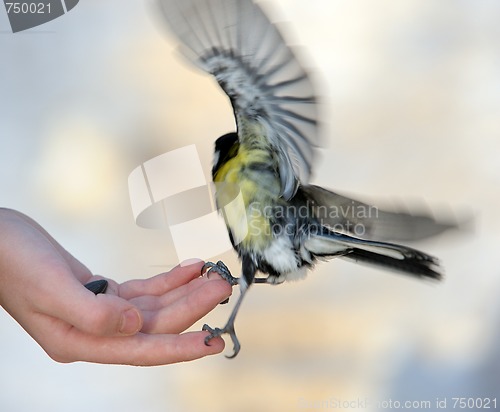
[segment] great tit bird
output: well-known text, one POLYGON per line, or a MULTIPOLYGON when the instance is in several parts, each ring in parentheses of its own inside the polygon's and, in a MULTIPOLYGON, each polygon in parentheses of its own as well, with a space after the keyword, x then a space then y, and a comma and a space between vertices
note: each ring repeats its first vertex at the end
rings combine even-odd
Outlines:
POLYGON ((234 279, 223 262, 205 264, 204 271, 217 271, 233 285, 240 284, 240 294, 226 326, 220 328, 202 327, 210 332, 205 342, 223 334, 229 334, 234 345, 233 358, 241 348, 234 329, 235 318, 244 297, 252 283, 278 283, 303 277, 318 259, 338 257, 353 261, 371 264, 422 278, 440 279, 442 275, 437 259, 420 251, 387 241, 423 238, 447 229, 450 225, 424 215, 384 211, 309 183, 315 148, 319 143, 319 104, 312 78, 299 62, 296 52, 288 47, 276 26, 271 23, 259 5, 250 0, 157 0, 170 29, 180 40, 181 50, 194 64, 213 75, 231 101, 238 131, 221 136, 216 142, 212 174, 215 185, 217 206, 222 211, 231 241, 242 262, 242 276, 234 279), (255 277, 258 272, 268 277, 255 277))

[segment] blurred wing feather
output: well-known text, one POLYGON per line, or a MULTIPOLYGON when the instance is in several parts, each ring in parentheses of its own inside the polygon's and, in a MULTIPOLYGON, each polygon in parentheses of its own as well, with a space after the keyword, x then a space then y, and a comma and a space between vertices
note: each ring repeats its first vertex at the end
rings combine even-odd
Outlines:
MULTIPOLYGON (((167 22, 181 42, 181 51, 196 65, 213 75, 231 100, 239 130, 243 123, 258 122, 263 126, 268 140, 278 154, 283 196, 288 199, 294 195, 300 182, 305 184, 309 180, 313 158, 313 147, 318 145, 318 105, 310 77, 300 64, 291 48, 287 46, 276 26, 271 23, 259 6, 251 0, 158 0, 167 22)), ((239 136, 243 141, 246 136, 239 136)))
POLYGON ((463 224, 453 218, 445 219, 437 219, 428 211, 419 211, 414 213, 404 210, 396 210, 382 209, 327 190, 318 186, 311 185, 302 187, 303 191, 314 206, 315 213, 322 223, 336 231, 369 240, 396 241, 414 241, 434 236, 450 229, 456 229, 463 224))

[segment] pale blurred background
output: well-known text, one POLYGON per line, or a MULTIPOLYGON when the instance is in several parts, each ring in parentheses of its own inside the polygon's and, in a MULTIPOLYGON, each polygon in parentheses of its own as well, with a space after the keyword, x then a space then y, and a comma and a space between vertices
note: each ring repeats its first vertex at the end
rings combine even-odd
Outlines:
MULTIPOLYGON (((494 397, 500 395, 500 257, 500 190, 500 25, 500 2, 493 0, 378 0, 267 0, 273 20, 285 21, 290 42, 304 46, 303 57, 316 72, 325 102, 324 111, 326 147, 320 154, 313 182, 371 199, 425 204, 443 215, 475 214, 475 227, 412 245, 440 257, 446 269, 446 281, 436 286, 338 260, 322 264, 303 282, 274 287, 257 285, 251 290, 236 322, 243 350, 234 361, 220 355, 187 364, 150 368, 82 364, 61 365, 52 361, 6 312, 0 312, 0 411, 251 411, 336 410, 376 410, 376 400, 431 401, 433 411, 437 399, 447 399, 450 410, 453 397, 494 397)), ((0 11, 0 205, 23 211, 40 222, 66 248, 95 272, 121 280, 155 275, 177 263, 168 232, 137 228, 132 216, 127 186, 129 172, 145 161, 173 149, 195 143, 208 179, 214 138, 234 128, 230 105, 210 78, 192 69, 174 51, 174 42, 153 16, 150 1, 112 0, 85 0, 63 17, 25 33, 10 34, 6 14, 0 11)), ((216 327, 225 323, 232 304, 218 308, 204 320, 216 327)), ((237 273, 238 263, 231 251, 222 257, 237 273)))

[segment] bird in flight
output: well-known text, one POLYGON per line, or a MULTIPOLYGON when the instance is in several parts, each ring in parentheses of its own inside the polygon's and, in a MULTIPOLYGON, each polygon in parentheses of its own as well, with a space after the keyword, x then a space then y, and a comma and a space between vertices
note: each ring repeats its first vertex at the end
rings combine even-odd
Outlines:
POLYGON ((293 48, 288 46, 279 30, 253 0, 157 0, 169 29, 179 40, 181 52, 195 65, 213 75, 230 100, 238 129, 216 139, 212 175, 216 190, 215 199, 226 224, 231 242, 242 263, 241 277, 236 279, 222 262, 205 264, 203 271, 215 271, 233 285, 240 285, 240 294, 226 325, 221 328, 202 327, 209 332, 205 344, 218 335, 229 334, 234 344, 232 358, 241 350, 234 328, 235 318, 246 293, 253 283, 277 284, 304 277, 317 261, 336 257, 377 266, 420 278, 440 279, 442 275, 438 259, 418 250, 390 242, 419 239, 436 234, 452 226, 424 214, 417 215, 406 212, 383 210, 309 183, 316 149, 320 142, 319 104, 316 87, 310 74, 305 70, 293 48))

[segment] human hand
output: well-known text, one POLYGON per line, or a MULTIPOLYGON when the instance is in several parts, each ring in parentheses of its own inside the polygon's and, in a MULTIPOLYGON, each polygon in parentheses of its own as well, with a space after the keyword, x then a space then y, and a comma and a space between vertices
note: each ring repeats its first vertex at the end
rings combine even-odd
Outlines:
POLYGON ((203 343, 208 332, 195 332, 181 333, 231 295, 231 285, 217 276, 199 277, 203 262, 199 261, 176 267, 170 271, 145 280, 132 280, 119 284, 110 279, 106 293, 95 295, 82 285, 101 278, 94 275, 50 236, 46 231, 30 218, 14 210, 0 209, 0 303, 42 347, 50 357, 59 362, 84 361, 102 363, 140 365, 144 366, 166 364, 196 359, 208 355, 222 352, 225 344, 221 338, 211 340, 209 347, 203 343))

